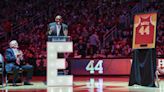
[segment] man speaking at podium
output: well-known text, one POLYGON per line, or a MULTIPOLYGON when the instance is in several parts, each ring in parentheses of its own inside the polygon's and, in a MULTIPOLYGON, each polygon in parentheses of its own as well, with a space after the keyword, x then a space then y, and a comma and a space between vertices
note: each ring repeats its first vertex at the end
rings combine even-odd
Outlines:
POLYGON ((48 35, 49 36, 67 36, 68 34, 68 26, 65 24, 61 22, 63 21, 61 16, 59 15, 58 14, 55 18, 55 22, 49 23, 48 28, 49 28, 48 35))
MULTIPOLYGON (((55 18, 55 22, 53 22, 49 23, 48 28, 48 40, 50 38, 49 42, 50 41, 55 42, 53 41, 60 42, 64 42, 68 41, 66 40, 68 37, 68 26, 65 24, 61 22, 63 21, 61 16, 59 15, 58 14, 55 18), (51 40, 54 39, 56 40, 51 40)), ((58 70, 58 74, 61 75, 66 74, 65 71, 66 70, 60 69, 62 70, 58 70)), ((58 53, 58 57, 60 58, 64 58, 64 54, 62 53, 58 53)), ((67 62, 66 63, 67 65, 67 62)))

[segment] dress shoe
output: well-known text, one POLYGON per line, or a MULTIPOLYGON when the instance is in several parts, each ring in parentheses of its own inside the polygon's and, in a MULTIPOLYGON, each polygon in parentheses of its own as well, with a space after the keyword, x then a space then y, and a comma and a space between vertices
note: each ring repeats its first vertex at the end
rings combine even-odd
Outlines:
POLYGON ((24 82, 24 85, 34 85, 28 82, 24 82))
POLYGON ((12 86, 18 86, 18 85, 14 83, 12 86))

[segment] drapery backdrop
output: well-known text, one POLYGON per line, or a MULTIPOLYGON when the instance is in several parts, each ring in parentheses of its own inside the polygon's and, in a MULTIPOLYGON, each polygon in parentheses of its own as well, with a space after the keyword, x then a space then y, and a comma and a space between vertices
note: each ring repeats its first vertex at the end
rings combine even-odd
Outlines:
POLYGON ((155 87, 155 79, 156 63, 156 50, 154 49, 137 49, 133 51, 133 61, 131 69, 131 73, 129 81, 129 86, 131 86, 135 84, 143 86, 155 87))

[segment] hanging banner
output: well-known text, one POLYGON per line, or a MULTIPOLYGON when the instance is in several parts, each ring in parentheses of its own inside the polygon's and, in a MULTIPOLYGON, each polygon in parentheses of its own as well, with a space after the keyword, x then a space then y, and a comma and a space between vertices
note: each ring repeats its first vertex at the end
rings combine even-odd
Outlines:
POLYGON ((146 14, 139 14, 135 15, 134 20, 133 35, 133 49, 144 49, 151 48, 155 48, 156 34, 156 27, 157 17, 157 13, 148 13, 146 14))

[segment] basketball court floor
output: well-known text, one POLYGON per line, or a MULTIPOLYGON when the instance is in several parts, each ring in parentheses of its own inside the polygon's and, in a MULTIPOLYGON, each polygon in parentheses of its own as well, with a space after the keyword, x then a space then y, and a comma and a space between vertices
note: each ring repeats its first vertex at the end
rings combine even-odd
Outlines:
POLYGON ((86 76, 83 76, 79 77, 74 77, 74 79, 73 86, 66 86, 48 87, 46 86, 45 81, 46 78, 44 77, 33 77, 32 83, 34 84, 29 86, 22 85, 16 86, 11 86, 9 83, 9 86, 5 87, 4 88, 0 87, 0 92, 164 92, 164 78, 160 77, 159 84, 160 84, 159 89, 157 86, 156 88, 152 87, 145 87, 137 85, 131 86, 129 88, 128 84, 129 78, 128 76, 106 76, 100 77, 102 76, 92 77, 86 76))

